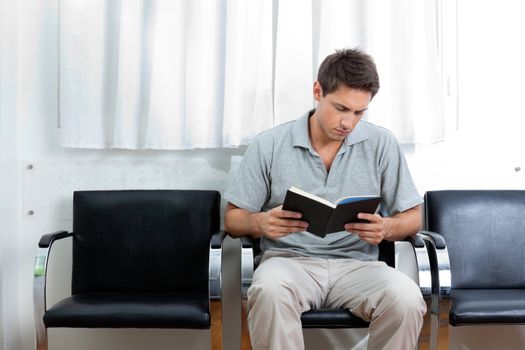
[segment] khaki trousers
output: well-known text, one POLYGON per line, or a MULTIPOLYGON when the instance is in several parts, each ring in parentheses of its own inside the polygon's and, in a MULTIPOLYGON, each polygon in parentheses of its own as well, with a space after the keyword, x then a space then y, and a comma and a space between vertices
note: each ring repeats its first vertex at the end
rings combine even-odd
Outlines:
POLYGON ((426 304, 416 283, 402 272, 387 266, 384 262, 374 261, 362 261, 351 259, 324 259, 283 255, 269 251, 264 255, 261 263, 254 273, 252 284, 248 291, 248 322, 252 346, 255 350, 264 349, 282 350, 304 349, 304 343, 300 316, 304 312, 314 308, 345 308, 370 323, 368 349, 379 349, 412 350, 416 346, 426 310, 426 304))

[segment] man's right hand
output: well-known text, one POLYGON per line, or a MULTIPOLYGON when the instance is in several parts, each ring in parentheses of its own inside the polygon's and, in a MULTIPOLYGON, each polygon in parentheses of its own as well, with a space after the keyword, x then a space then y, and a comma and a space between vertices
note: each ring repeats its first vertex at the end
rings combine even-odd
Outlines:
POLYGON ((253 214, 262 235, 272 239, 276 239, 284 237, 291 233, 305 231, 308 226, 308 222, 300 220, 302 213, 284 210, 283 211, 282 205, 265 212, 253 214))
POLYGON ((249 235, 253 237, 265 236, 272 239, 277 239, 285 236, 291 233, 304 231, 308 226, 307 222, 300 220, 301 213, 283 210, 281 205, 266 212, 260 212, 254 213, 238 207, 228 202, 225 212, 225 230, 233 237, 239 237, 245 235, 249 235))

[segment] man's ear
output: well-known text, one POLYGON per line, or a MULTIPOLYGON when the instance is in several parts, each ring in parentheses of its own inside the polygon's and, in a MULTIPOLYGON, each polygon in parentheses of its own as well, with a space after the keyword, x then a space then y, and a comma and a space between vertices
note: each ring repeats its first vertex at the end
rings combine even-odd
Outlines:
POLYGON ((316 101, 319 101, 322 96, 322 88, 319 82, 320 81, 315 81, 313 87, 313 96, 316 101))

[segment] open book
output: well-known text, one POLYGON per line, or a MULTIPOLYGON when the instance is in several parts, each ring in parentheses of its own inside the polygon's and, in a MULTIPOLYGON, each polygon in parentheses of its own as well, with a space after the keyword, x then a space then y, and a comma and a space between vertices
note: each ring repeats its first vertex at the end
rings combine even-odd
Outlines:
POLYGON ((357 218, 357 213, 376 213, 379 208, 381 200, 381 196, 360 196, 344 197, 332 203, 322 198, 295 187, 291 187, 286 194, 283 205, 283 209, 302 213, 302 220, 307 221, 309 224, 307 231, 322 237, 329 233, 344 231, 344 224, 352 222, 368 222, 365 220, 361 220, 357 218))

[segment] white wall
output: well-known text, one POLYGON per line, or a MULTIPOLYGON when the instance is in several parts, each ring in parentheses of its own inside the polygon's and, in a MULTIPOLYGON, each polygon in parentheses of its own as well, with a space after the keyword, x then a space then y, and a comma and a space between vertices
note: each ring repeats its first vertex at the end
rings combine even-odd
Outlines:
POLYGON ((521 101, 525 91, 523 83, 525 79, 525 47, 521 42, 521 34, 525 29, 525 24, 521 17, 525 10, 525 3, 509 0, 503 1, 447 0, 438 2, 441 8, 441 20, 440 53, 442 58, 443 81, 446 118, 446 141, 436 145, 418 148, 415 152, 410 152, 408 157, 416 182, 421 193, 427 190, 448 188, 483 189, 517 188, 522 189, 525 185, 525 139, 523 135, 525 128, 525 117, 521 107, 521 101))
POLYGON ((0 243, 0 294, 0 349, 19 348, 19 341, 20 337, 18 311, 19 301, 16 288, 11 287, 18 284, 16 265, 18 257, 19 241, 17 236, 18 228, 18 220, 14 219, 19 211, 18 202, 19 185, 16 165, 18 157, 17 142, 17 124, 16 120, 17 100, 17 91, 16 87, 17 69, 16 35, 17 29, 17 6, 13 1, 0 0, 0 243))
MULTIPOLYGON (((0 0, 0 189, 1 197, 0 208, 1 236, 0 263, 1 281, 0 288, 1 334, 3 347, 8 350, 31 349, 33 345, 32 293, 31 286, 33 255, 38 237, 49 230, 61 229, 58 224, 68 225, 64 220, 48 218, 38 220, 25 214, 23 199, 28 197, 23 181, 25 164, 32 163, 83 161, 175 161, 179 160, 228 161, 232 155, 242 154, 242 149, 227 149, 188 151, 105 151, 64 149, 59 146, 59 130, 57 126, 57 33, 56 28, 57 0, 0 0)), ((484 20, 466 21, 460 31, 465 37, 460 36, 460 73, 459 77, 461 116, 460 130, 451 132, 445 143, 418 149, 407 155, 420 193, 430 189, 459 188, 525 188, 525 154, 521 135, 524 119, 519 97, 525 95, 525 87, 521 86, 507 95, 499 86, 509 76, 518 81, 525 81, 524 70, 513 70, 514 62, 525 62, 522 51, 512 51, 518 41, 517 33, 523 33, 525 25, 509 11, 501 14, 510 20, 506 26, 498 27, 484 25, 493 22, 495 12, 502 10, 476 2, 476 15, 483 16, 484 20), (491 45, 507 43, 501 55, 509 58, 497 71, 498 84, 491 84, 490 69, 498 59, 497 55, 482 55, 486 40, 470 41, 477 36, 494 39, 491 45), (497 28, 514 31, 494 35, 497 28), (469 31, 470 25, 475 25, 477 29, 469 31), (522 171, 515 171, 515 167, 523 167, 522 171)), ((189 349, 205 348, 207 333, 148 330, 134 331, 116 330, 51 330, 50 343, 55 349, 90 348, 165 349, 171 344, 180 344, 189 349)), ((228 240, 226 265, 225 346, 226 350, 237 348, 239 322, 237 308, 236 280, 238 273, 236 242, 228 240)), ((477 332, 475 336, 456 332, 458 347, 468 349, 487 340, 477 332)), ((320 344, 325 338, 326 331, 306 336, 314 344, 320 344)), ((57 259, 68 262, 67 244, 57 259)), ((459 6, 460 14, 468 14, 468 8, 459 6)), ((63 284, 66 279, 56 275, 63 284)), ((523 335, 523 329, 518 329, 518 335, 523 335)), ((58 273, 68 273, 59 269, 58 273)))

